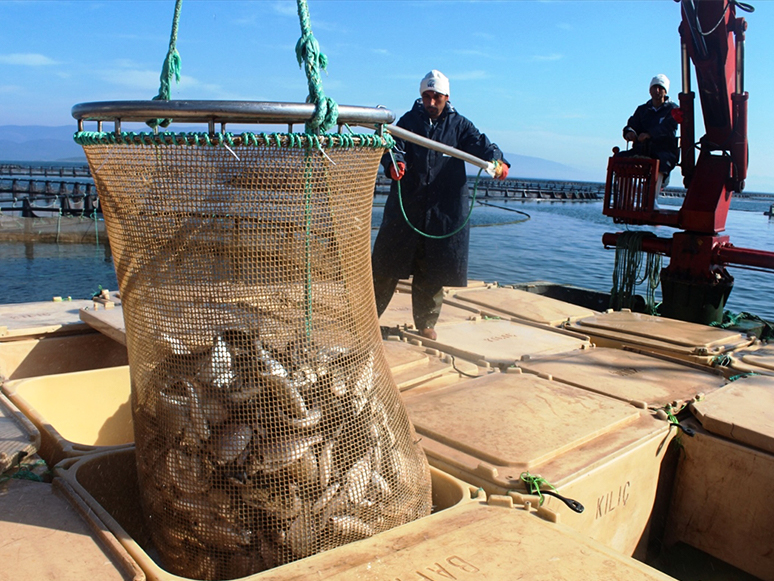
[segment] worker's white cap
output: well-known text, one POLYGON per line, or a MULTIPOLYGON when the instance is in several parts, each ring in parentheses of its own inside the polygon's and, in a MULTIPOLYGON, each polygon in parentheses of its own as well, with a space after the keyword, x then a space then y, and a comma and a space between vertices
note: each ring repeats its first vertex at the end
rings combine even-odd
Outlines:
POLYGON ((420 95, 429 90, 448 96, 450 95, 449 88, 449 79, 444 74, 437 70, 431 70, 422 80, 420 86, 420 95))
POLYGON ((670 92, 669 91, 670 80, 663 74, 658 74, 654 76, 650 82, 649 88, 655 85, 659 85, 663 87, 666 93, 670 92))

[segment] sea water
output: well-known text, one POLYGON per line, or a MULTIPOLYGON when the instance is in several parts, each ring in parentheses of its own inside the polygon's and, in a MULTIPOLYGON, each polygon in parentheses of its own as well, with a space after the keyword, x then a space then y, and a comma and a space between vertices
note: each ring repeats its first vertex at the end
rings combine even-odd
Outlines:
MULTIPOLYGON (((510 201, 488 199, 486 205, 476 204, 471 215, 469 279, 511 284, 540 280, 583 287, 604 292, 611 290, 615 251, 602 246, 602 235, 606 232, 617 232, 624 229, 602 214, 602 201, 510 201)), ((117 289, 116 277, 109 249, 102 245, 0 243, 0 304, 51 300, 53 296, 88 299, 102 288, 117 289)), ((725 233, 735 247, 774 251, 774 221, 763 214, 772 202, 733 199, 725 233)), ((735 284, 726 307, 734 313, 743 311, 774 320, 774 274, 729 266, 729 271, 735 278, 735 284)), ((377 196, 374 203, 372 239, 381 220, 384 197, 377 196)), ((675 229, 664 227, 644 228, 668 239, 675 229)), ((661 205, 680 205, 681 199, 659 199, 661 205)))

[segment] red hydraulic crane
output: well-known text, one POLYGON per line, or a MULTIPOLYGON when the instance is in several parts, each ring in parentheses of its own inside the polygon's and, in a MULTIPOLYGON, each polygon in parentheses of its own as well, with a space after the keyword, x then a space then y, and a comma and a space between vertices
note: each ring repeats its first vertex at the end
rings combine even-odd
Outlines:
MULTIPOLYGON (((612 217, 616 223, 667 226, 679 229, 671 239, 654 236, 643 240, 642 251, 670 256, 669 265, 661 271, 662 298, 661 314, 667 317, 702 323, 720 322, 734 280, 724 266, 732 264, 774 271, 774 253, 734 247, 727 236, 719 235, 724 231, 732 194, 743 190, 748 166, 747 122, 748 93, 744 89, 744 44, 747 25, 745 19, 736 16, 736 9, 752 12, 752 7, 737 0, 681 0, 682 21, 679 28, 682 51, 682 91, 678 97, 683 116, 681 127, 681 169, 687 191, 680 210, 656 208, 658 163, 656 159, 612 156, 609 161, 603 213, 612 217), (706 134, 695 144, 694 95, 691 89, 691 61, 695 70, 706 134)), ((619 234, 603 235, 603 245, 615 247, 619 234)))

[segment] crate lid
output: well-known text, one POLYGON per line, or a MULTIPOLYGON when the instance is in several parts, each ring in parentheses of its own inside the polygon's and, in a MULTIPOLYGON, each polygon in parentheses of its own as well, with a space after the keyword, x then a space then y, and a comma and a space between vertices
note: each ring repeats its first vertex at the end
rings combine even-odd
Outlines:
MULTIPOLYGON (((55 301, 49 301, 7 304, 0 305, 0 341, 44 334, 53 334, 70 333, 76 331, 80 328, 86 328, 79 318, 80 309, 92 306, 93 300, 69 300, 55 301)), ((120 302, 115 292, 110 295, 113 302, 120 302)))
MULTIPOLYGON (((490 286, 497 283, 492 283, 481 280, 466 280, 466 287, 444 287, 444 292, 450 292, 456 289, 471 288, 476 288, 490 286)), ((400 292, 411 292, 413 280, 411 276, 410 278, 399 280, 396 289, 400 292)))
POLYGON ((709 326, 623 310, 624 311, 612 311, 588 317, 567 325, 566 328, 585 334, 621 340, 632 344, 658 348, 688 354, 717 355, 749 344, 754 340, 741 333, 709 326))
POLYGON ((691 404, 690 409, 705 429, 710 432, 774 454, 774 377, 759 375, 738 379, 722 389, 710 394, 701 401, 691 404))
POLYGON ((630 350, 601 348, 540 357, 519 362, 518 366, 527 372, 547 375, 556 380, 631 403, 640 408, 660 408, 677 401, 682 406, 702 394, 708 394, 724 386, 728 382, 720 372, 709 368, 654 355, 645 354, 630 350))
POLYGON ((123 345, 126 345, 126 332, 122 306, 117 304, 114 308, 104 309, 96 309, 92 306, 79 309, 79 319, 93 328, 123 345))
POLYGON ((0 536, 3 540, 3 569, 7 579, 50 579, 80 581, 85 579, 142 581, 146 577, 135 563, 102 525, 92 528, 81 515, 86 509, 77 499, 70 497, 56 485, 25 480, 10 479, 0 497, 0 536))
MULTIPOLYGON (((387 308, 383 313, 379 320, 380 326, 395 327, 401 327, 406 326, 410 328, 414 328, 414 323, 412 311, 412 298, 410 293, 402 292, 396 292, 393 296, 387 308)), ((465 308, 458 306, 448 305, 444 305, 441 311, 437 324, 442 325, 451 323, 471 320, 479 316, 478 311, 473 307, 465 308)))
POLYGON ((455 361, 453 365, 451 356, 437 350, 423 346, 419 344, 396 338, 383 341, 386 359, 398 388, 402 390, 450 373, 457 373, 454 367, 467 374, 478 375, 478 368, 474 364, 461 360, 455 361))
POLYGON ((600 579, 624 579, 628 581, 668 581, 670 577, 634 559, 608 548, 561 523, 549 522, 538 516, 536 511, 501 501, 510 497, 497 497, 489 504, 482 502, 472 503, 438 513, 369 538, 295 562, 269 572, 271 579, 334 579, 338 580, 391 579, 399 580, 547 579, 558 581, 596 581, 600 579))
POLYGON ((741 369, 745 371, 754 371, 762 373, 770 373, 774 372, 774 344, 767 344, 736 351, 730 354, 732 361, 733 367, 741 369))
POLYGON ((18 409, 13 403, 0 393, 0 474, 25 457, 36 453, 40 446, 40 434, 38 430, 18 409))
POLYGON ((407 410, 427 454, 453 469, 452 474, 471 483, 469 476, 474 474, 502 488, 524 488, 519 476, 523 471, 539 472, 553 484, 581 470, 587 469, 601 458, 608 457, 618 448, 656 430, 667 429, 666 423, 641 425, 642 412, 624 402, 534 375, 510 372, 489 374, 454 386, 413 394, 409 391, 404 399, 407 410), (584 446, 593 441, 594 445, 584 446))
MULTIPOLYGON (((485 288, 459 290, 451 293, 451 297, 467 303, 476 305, 482 308, 482 314, 509 317, 514 317, 538 323, 557 326, 566 321, 592 316, 596 313, 589 309, 538 294, 512 288, 502 287, 489 287, 485 288)), ((451 304, 447 299, 446 303, 451 304)))
POLYGON ((589 339, 560 329, 528 323, 521 323, 508 320, 495 320, 487 319, 448 324, 436 327, 439 336, 436 340, 422 339, 423 344, 471 361, 481 361, 496 365, 512 365, 524 356, 534 356, 542 354, 565 352, 591 347, 589 339))

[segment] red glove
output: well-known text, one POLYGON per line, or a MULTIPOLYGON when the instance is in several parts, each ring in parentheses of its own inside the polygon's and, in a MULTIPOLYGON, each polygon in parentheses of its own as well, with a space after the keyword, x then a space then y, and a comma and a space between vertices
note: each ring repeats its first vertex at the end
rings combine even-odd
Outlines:
POLYGON ((397 162, 397 164, 390 167, 390 173, 393 180, 399 181, 405 174, 406 168, 406 164, 403 162, 397 162))
POLYGON ((671 115, 678 124, 681 124, 683 121, 683 110, 680 108, 676 108, 671 110, 671 115))
POLYGON ((507 177, 509 169, 508 165, 501 161, 496 161, 495 175, 495 179, 500 180, 505 180, 507 177))

